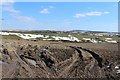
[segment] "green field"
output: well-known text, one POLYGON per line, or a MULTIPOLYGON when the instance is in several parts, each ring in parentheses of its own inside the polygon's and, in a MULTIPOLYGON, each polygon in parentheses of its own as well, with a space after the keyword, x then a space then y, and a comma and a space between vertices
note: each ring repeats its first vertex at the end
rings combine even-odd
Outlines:
POLYGON ((3 35, 1 36, 0 37, 0 38, 5 39, 12 39, 17 40, 21 40, 23 39, 15 35, 3 35))

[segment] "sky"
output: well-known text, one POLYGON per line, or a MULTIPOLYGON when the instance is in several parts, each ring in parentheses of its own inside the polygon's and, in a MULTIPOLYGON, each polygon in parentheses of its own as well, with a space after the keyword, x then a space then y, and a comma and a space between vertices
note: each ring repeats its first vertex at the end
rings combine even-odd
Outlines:
POLYGON ((66 30, 64 31, 75 30, 82 30, 99 31, 118 32, 118 3, 116 2, 8 2, 10 3, 6 3, 0 4, 0 8, 2 8, 2 18, 1 16, 2 24, 2 30, 54 30, 61 31, 66 30))

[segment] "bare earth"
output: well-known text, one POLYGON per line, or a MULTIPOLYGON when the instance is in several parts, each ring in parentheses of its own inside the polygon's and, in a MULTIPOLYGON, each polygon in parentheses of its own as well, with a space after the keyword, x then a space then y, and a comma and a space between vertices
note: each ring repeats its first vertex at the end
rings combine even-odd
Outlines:
POLYGON ((111 78, 113 79, 120 76, 119 74, 116 74, 115 66, 118 64, 120 64, 120 55, 118 51, 118 44, 102 43, 103 44, 84 43, 76 43, 62 42, 42 41, 37 41, 17 40, 13 40, 5 39, 3 40, 2 41, 1 49, 0 51, 2 54, 0 65, 2 65, 2 77, 5 78, 107 78, 107 79, 111 78), (40 55, 40 52, 44 52, 42 59, 39 55, 40 55), (49 48, 45 51, 43 51, 43 48, 45 48, 47 47, 49 48))

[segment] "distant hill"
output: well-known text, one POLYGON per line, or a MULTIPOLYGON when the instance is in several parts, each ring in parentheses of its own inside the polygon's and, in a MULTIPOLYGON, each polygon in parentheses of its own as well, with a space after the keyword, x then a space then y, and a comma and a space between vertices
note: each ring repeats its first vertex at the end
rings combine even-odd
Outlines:
POLYGON ((73 30, 71 31, 82 32, 88 32, 101 33, 116 33, 118 32, 113 32, 101 31, 95 31, 83 30, 73 30))
MULTIPOLYGON (((39 31, 42 31, 43 32, 45 31, 45 32, 48 31, 48 32, 56 32, 56 30, 1 30, 1 31, 18 31, 18 32, 39 32, 39 31)), ((118 32, 108 32, 108 31, 90 31, 90 30, 65 30, 69 32, 69 31, 74 31, 74 32, 91 32, 91 33, 118 33, 118 32)), ((58 32, 62 32, 62 31, 58 31, 58 32)), ((64 31, 63 32, 64 32, 64 31)))

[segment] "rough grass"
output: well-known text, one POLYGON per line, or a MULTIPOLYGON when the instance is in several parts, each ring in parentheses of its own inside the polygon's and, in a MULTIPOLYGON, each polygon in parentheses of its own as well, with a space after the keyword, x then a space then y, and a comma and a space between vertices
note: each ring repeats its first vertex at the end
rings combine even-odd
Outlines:
POLYGON ((18 39, 22 40, 23 39, 18 36, 14 35, 2 35, 0 38, 3 39, 11 39, 18 40, 18 39))

